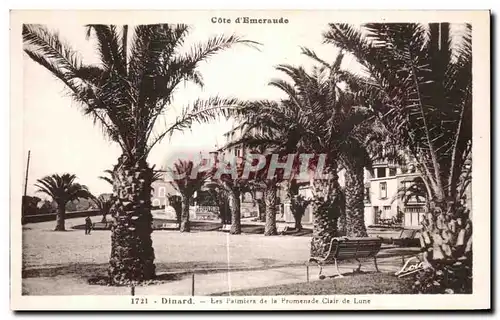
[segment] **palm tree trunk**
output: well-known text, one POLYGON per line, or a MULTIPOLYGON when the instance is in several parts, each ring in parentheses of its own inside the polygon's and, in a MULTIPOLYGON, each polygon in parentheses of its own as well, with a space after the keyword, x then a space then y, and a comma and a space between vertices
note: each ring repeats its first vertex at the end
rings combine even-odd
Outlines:
POLYGON ((339 217, 337 221, 337 235, 340 236, 347 236, 347 221, 346 216, 345 203, 342 203, 340 209, 340 213, 339 217))
POLYGON ((318 257, 324 257, 328 252, 330 244, 332 239, 337 236, 337 220, 338 218, 332 208, 334 204, 330 202, 314 201, 312 202, 313 209, 313 215, 314 219, 313 226, 313 234, 311 242, 311 251, 310 249, 311 256, 318 257))
POLYGON ((292 204, 291 208, 293 216, 294 216, 295 224, 295 230, 297 231, 301 231, 303 228, 301 221, 305 211, 305 207, 304 210, 300 210, 303 208, 297 208, 293 209, 292 210, 293 206, 292 204))
POLYGON ((56 220, 56 224, 55 231, 65 231, 65 217, 66 209, 64 204, 58 204, 56 220))
POLYGON ((179 205, 174 208, 176 216, 176 222, 177 222, 179 226, 179 228, 182 220, 182 205, 179 205))
POLYGON ((241 234, 241 213, 240 192, 237 190, 230 190, 229 193, 229 202, 231 214, 231 225, 230 234, 241 234))
POLYGON ((302 230, 302 226, 301 221, 303 216, 305 212, 305 207, 304 207, 299 203, 297 203, 296 197, 298 194, 299 188, 296 182, 292 180, 289 184, 288 189, 287 196, 290 203, 290 210, 295 221, 295 229, 296 231, 300 231, 302 230))
POLYGON ((347 236, 352 237, 368 237, 364 219, 364 175, 363 166, 356 159, 352 158, 349 164, 346 164, 345 185, 345 201, 346 199, 345 212, 346 226, 347 236))
POLYGON ((328 252, 329 247, 333 238, 338 236, 337 229, 337 220, 341 213, 341 208, 342 196, 340 187, 336 173, 336 169, 333 169, 334 175, 330 180, 323 180, 315 179, 312 184, 313 196, 312 204, 314 221, 313 224, 313 234, 311 242, 311 256, 320 257, 324 257, 328 252))
POLYGON ((270 236, 277 235, 276 219, 277 209, 276 211, 277 199, 277 188, 276 184, 272 183, 267 186, 264 192, 265 201, 266 209, 266 216, 264 236, 270 236))
POLYGON ((190 197, 183 195, 182 198, 182 212, 181 217, 180 232, 190 232, 190 219, 189 221, 190 215, 189 208, 190 197))
POLYGON ((259 210, 259 219, 261 222, 265 222, 266 220, 266 205, 264 200, 262 199, 256 199, 259 210))
POLYGON ((112 226, 111 245, 111 252, 109 272, 110 281, 114 284, 128 284, 148 280, 155 277, 154 252, 151 239, 152 227, 151 202, 151 185, 153 172, 144 160, 133 161, 122 155, 113 173, 113 188, 116 199, 113 212, 117 222, 112 226))

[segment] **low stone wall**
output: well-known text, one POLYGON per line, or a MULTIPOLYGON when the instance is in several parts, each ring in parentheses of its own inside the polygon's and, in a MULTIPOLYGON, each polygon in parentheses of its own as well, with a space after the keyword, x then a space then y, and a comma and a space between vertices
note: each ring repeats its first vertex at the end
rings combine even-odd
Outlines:
MULTIPOLYGON (((49 213, 51 214, 29 215, 22 217, 22 224, 31 223, 51 221, 55 221, 56 219, 57 214, 55 213, 49 213)), ((90 216, 97 216, 101 215, 100 211, 98 210, 85 210, 87 211, 82 211, 66 212, 66 219, 76 218, 90 216)))

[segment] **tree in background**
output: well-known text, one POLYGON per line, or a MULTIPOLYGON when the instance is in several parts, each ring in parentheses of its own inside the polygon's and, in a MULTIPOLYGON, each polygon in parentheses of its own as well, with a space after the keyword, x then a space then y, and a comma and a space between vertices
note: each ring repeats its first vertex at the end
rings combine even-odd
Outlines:
POLYGON ((193 161, 179 159, 170 170, 173 178, 168 182, 181 194, 182 202, 182 210, 181 217, 180 232, 190 232, 189 207, 195 193, 201 190, 202 186, 207 182, 211 175, 211 171, 205 171, 199 170, 203 167, 199 165, 195 165, 193 161))
POLYGON ((65 231, 65 220, 66 206, 68 202, 77 201, 82 198, 84 199, 88 199, 92 197, 86 186, 75 182, 76 176, 73 174, 66 173, 61 175, 55 174, 38 179, 35 185, 38 189, 38 191, 47 195, 53 199, 57 204, 57 214, 55 231, 65 231))
POLYGON ((112 194, 102 194, 97 197, 98 198, 94 197, 92 200, 96 205, 102 216, 101 222, 103 223, 107 223, 107 216, 110 212, 111 211, 114 199, 112 194))
POLYGON ((22 201, 23 201, 22 212, 22 216, 29 215, 34 215, 39 213, 38 207, 38 203, 42 200, 38 197, 34 196, 23 196, 22 201))

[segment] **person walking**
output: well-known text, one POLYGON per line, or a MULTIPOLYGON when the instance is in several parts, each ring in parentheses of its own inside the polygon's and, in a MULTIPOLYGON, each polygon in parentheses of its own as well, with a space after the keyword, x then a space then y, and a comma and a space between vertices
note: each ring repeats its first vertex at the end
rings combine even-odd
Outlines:
POLYGON ((85 220, 85 232, 86 236, 88 234, 90 235, 92 227, 92 221, 90 217, 91 216, 87 216, 85 220))

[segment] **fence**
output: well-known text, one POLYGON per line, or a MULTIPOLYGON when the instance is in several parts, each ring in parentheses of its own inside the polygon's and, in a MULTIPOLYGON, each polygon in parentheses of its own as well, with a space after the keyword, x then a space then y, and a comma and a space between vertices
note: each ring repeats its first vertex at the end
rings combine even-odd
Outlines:
MULTIPOLYGON (((39 222, 54 221, 56 220, 57 213, 50 213, 50 214, 28 215, 22 217, 22 224, 39 222)), ((101 215, 100 211, 98 210, 85 210, 87 211, 82 211, 66 212, 65 218, 67 219, 83 217, 90 216, 96 216, 101 215)))

